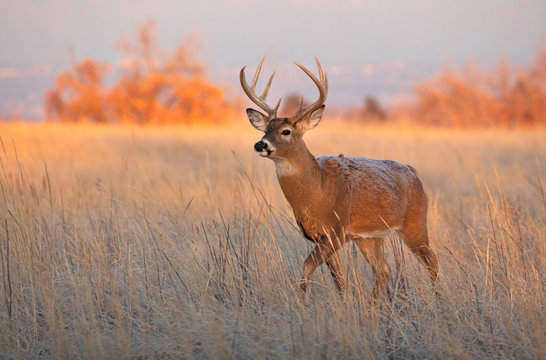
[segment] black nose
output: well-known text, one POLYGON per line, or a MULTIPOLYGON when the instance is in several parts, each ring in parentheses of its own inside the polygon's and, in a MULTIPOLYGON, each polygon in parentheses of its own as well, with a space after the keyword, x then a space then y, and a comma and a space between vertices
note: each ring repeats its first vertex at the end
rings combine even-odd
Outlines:
POLYGON ((262 141, 258 141, 254 146, 255 150, 258 152, 260 152, 267 148, 267 143, 266 143, 262 141))

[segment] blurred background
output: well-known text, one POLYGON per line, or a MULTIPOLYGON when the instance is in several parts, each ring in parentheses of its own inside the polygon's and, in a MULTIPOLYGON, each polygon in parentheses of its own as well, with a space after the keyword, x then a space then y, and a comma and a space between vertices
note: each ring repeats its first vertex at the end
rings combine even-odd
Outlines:
POLYGON ((301 92, 308 102, 316 97, 314 85, 292 62, 296 60, 316 72, 313 55, 319 58, 329 77, 330 86, 327 116, 366 122, 404 122, 446 126, 532 126, 546 122, 546 2, 539 0, 426 1, 420 0, 395 2, 351 0, 333 2, 321 0, 280 0, 275 2, 238 0, 196 2, 159 0, 152 4, 146 1, 62 0, 41 1, 23 0, 3 0, 0 5, 0 117, 5 120, 157 124, 165 123, 230 122, 249 102, 243 97, 238 82, 239 69, 246 65, 250 77, 262 55, 266 57, 262 78, 277 70, 269 101, 273 103, 282 95, 285 100, 281 112, 289 113, 301 92))

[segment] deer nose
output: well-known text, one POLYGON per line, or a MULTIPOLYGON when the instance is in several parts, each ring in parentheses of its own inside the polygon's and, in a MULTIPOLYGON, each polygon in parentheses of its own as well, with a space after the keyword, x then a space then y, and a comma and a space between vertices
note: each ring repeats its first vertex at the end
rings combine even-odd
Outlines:
POLYGON ((260 152, 267 148, 267 143, 266 143, 263 141, 259 141, 254 145, 254 149, 258 152, 260 152))

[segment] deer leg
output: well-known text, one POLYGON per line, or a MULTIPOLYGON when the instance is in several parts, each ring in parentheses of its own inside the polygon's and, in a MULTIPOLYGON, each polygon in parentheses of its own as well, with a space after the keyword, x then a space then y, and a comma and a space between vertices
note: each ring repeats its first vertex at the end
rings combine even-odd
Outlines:
MULTIPOLYGON (((312 251, 307 258, 304 263, 302 278, 300 287, 302 296, 306 293, 310 277, 317 267, 328 261, 336 252, 341 247, 341 243, 337 239, 332 241, 325 235, 321 235, 320 240, 316 242, 315 248, 312 251)), ((341 268, 338 261, 335 260, 329 263, 333 265, 335 271, 332 272, 336 285, 340 278, 341 268)))
POLYGON ((373 290, 372 295, 374 299, 379 299, 386 291, 390 277, 390 270, 385 259, 383 249, 383 238, 377 238, 375 239, 360 239, 356 241, 356 243, 363 255, 369 264, 376 278, 376 281, 373 290))
POLYGON ((432 283, 433 288, 437 293, 438 262, 436 254, 430 249, 429 244, 428 233, 426 228, 426 224, 422 226, 409 224, 402 229, 399 233, 410 249, 417 257, 423 265, 425 265, 432 283))
POLYGON ((345 291, 345 280, 342 271, 340 256, 339 252, 335 252, 326 262, 326 263, 330 270, 332 276, 334 280, 336 286, 341 296, 343 296, 345 291))

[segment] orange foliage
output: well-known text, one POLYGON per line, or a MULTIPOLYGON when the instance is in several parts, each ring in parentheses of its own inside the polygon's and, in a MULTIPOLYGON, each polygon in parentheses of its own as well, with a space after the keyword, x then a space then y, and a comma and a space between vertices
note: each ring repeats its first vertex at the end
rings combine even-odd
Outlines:
POLYGON ((45 106, 46 118, 51 119, 57 119, 63 122, 84 121, 99 122, 101 123, 107 121, 104 113, 105 107, 103 92, 103 79, 109 70, 109 66, 105 63, 97 62, 91 59, 85 59, 72 69, 63 72, 58 75, 56 82, 56 88, 46 92, 45 99, 45 106))
POLYGON ((156 40, 154 24, 150 22, 139 28, 136 44, 124 41, 117 44, 123 55, 120 78, 108 89, 103 88, 103 79, 109 68, 107 64, 97 62, 87 58, 72 69, 59 74, 55 88, 47 92, 45 98, 46 118, 69 122, 86 121, 108 123, 170 124, 200 121, 219 122, 228 106, 221 88, 209 82, 204 76, 205 68, 193 55, 196 51, 196 45, 188 40, 169 54, 158 47, 156 40))
POLYGON ((470 65, 462 74, 447 69, 432 80, 422 83, 416 87, 416 100, 412 116, 415 122, 431 125, 450 126, 532 126, 546 123, 546 41, 537 52, 534 64, 528 69, 512 69, 505 61, 501 61, 493 74, 483 74, 476 68, 470 65))

